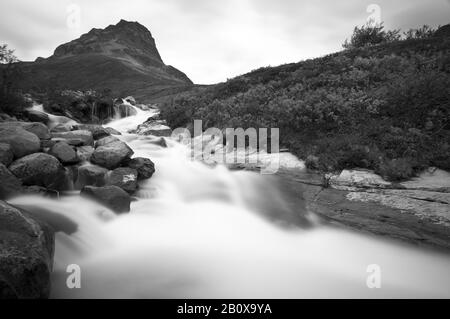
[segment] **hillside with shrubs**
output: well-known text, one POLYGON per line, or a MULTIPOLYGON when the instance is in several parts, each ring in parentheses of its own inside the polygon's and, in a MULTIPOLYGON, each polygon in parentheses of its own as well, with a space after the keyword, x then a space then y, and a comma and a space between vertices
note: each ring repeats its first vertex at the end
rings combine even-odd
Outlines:
POLYGON ((275 127, 280 129, 280 148, 287 148, 299 157, 305 160, 310 168, 325 171, 333 171, 348 168, 369 168, 391 180, 403 180, 430 166, 450 170, 450 25, 434 30, 427 26, 401 34, 399 30, 385 31, 383 25, 356 27, 351 38, 345 41, 343 51, 319 58, 275 67, 262 68, 213 86, 201 87, 176 97, 162 108, 162 115, 172 127, 191 127, 193 119, 202 119, 204 128, 213 127, 224 128, 275 127))

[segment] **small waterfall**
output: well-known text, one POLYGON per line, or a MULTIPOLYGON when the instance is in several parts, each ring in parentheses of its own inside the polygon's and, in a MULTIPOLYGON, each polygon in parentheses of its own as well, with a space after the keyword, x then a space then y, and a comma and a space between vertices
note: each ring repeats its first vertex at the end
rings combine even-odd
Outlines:
POLYGON ((116 216, 107 209, 76 195, 54 200, 27 196, 14 199, 11 204, 43 208, 40 212, 63 230, 57 234, 52 297, 83 298, 294 298, 337 297, 341 298, 416 297, 450 297, 449 257, 378 238, 320 226, 307 229, 300 227, 285 227, 286 223, 296 225, 296 217, 308 214, 300 202, 295 211, 290 211, 285 199, 278 189, 274 179, 243 171, 231 172, 223 166, 211 167, 189 158, 190 150, 175 141, 167 139, 168 148, 163 148, 152 143, 153 137, 127 134, 158 111, 144 111, 131 105, 137 115, 116 120, 106 125, 124 133, 119 138, 129 144, 137 156, 149 157, 155 162, 156 172, 150 180, 143 182, 129 214, 116 216), (76 264, 81 267, 82 289, 67 289, 67 265, 76 264), (382 273, 382 289, 367 288, 367 267, 372 264, 380 265, 382 273), (55 216, 65 217, 57 220, 55 216))

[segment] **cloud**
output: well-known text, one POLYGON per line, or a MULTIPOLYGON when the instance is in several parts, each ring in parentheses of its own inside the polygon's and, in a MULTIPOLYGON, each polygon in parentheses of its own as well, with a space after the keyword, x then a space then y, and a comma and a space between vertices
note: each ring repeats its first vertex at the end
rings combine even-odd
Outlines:
MULTIPOLYGON (((354 26, 363 24, 368 16, 365 8, 374 1, 356 0, 337 1, 331 0, 303 1, 299 0, 135 0, 130 1, 108 0, 39 0, 2 0, 0 14, 0 42, 5 42, 16 49, 16 53, 22 60, 33 60, 38 56, 49 56, 58 45, 69 41, 94 28, 103 28, 122 19, 137 21, 149 28, 153 35, 164 61, 182 70, 196 83, 215 83, 259 67, 299 61, 308 58, 319 56, 339 50, 342 42, 350 35, 354 26), (81 8, 81 23, 79 29, 69 29, 66 22, 68 17, 67 6, 74 3, 81 8)), ((386 28, 407 28, 428 24, 433 26, 446 24, 450 13, 450 0, 377 0, 386 28)))

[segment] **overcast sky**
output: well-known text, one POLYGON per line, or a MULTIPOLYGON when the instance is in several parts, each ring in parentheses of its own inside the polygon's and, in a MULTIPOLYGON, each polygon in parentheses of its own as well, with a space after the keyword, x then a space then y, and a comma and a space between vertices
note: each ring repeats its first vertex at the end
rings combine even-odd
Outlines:
POLYGON ((369 16, 380 16, 387 28, 408 28, 426 24, 434 26, 450 23, 450 0, 381 0, 377 1, 351 0, 198 0, 49 0, 0 0, 0 43, 8 43, 10 47, 16 49, 16 55, 22 60, 34 60, 37 56, 49 57, 58 45, 76 38, 94 28, 103 28, 122 19, 140 22, 151 31, 161 55, 166 64, 172 65, 183 71, 196 83, 216 83, 259 67, 294 62, 340 50, 341 44, 351 33, 354 26, 363 24, 369 16), (372 3, 377 5, 372 13, 366 11, 372 3), (80 20, 76 19, 78 7, 80 11, 80 20))

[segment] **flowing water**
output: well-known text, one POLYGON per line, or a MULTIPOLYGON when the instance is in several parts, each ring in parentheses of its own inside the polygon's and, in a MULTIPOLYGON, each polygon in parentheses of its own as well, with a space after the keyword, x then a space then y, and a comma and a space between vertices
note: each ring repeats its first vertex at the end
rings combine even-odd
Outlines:
POLYGON ((154 138, 126 133, 155 113, 137 109, 137 115, 112 122, 107 125, 124 133, 119 137, 133 148, 135 156, 150 157, 155 163, 157 171, 151 179, 142 183, 128 214, 117 216, 103 207, 74 194, 57 200, 33 197, 22 197, 14 199, 12 204, 39 207, 64 217, 60 222, 62 231, 57 234, 52 294, 54 298, 257 298, 345 297, 366 298, 391 297, 450 297, 450 257, 390 241, 318 225, 307 228, 297 226, 287 227, 276 222, 277 218, 267 218, 266 209, 279 216, 279 220, 291 220, 280 215, 309 216, 300 204, 295 211, 290 211, 272 179, 263 177, 256 173, 229 170, 222 166, 211 167, 189 158, 187 147, 168 139, 168 148, 163 148, 153 143, 154 138), (73 264, 79 265, 81 270, 81 289, 69 289, 65 283, 68 277, 67 266, 73 264), (381 288, 371 289, 367 286, 368 265, 379 265, 381 288), (76 229, 66 226, 75 223, 76 229))

